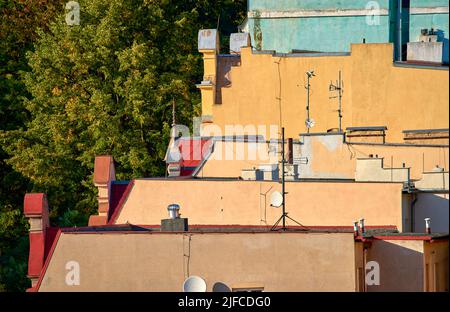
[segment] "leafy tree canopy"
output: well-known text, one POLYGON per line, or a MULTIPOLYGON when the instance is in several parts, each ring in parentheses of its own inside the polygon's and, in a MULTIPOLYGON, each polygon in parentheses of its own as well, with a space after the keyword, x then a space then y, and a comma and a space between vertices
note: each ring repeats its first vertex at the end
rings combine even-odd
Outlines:
POLYGON ((202 62, 197 50, 197 31, 202 28, 216 28, 220 16, 220 32, 224 38, 245 18, 246 0, 80 0, 80 25, 67 26, 63 1, 45 0, 0 0, 1 17, 0 40, 0 171, 3 184, 0 188, 0 236, 13 235, 0 243, 0 257, 7 262, 0 271, 0 285, 9 290, 22 289, 26 287, 14 277, 13 271, 23 276, 26 271, 26 262, 15 261, 17 249, 26 260, 26 225, 21 214, 23 190, 48 193, 53 224, 70 225, 86 224, 87 217, 96 210, 96 192, 92 182, 94 156, 102 154, 111 154, 117 162, 118 179, 129 179, 135 177, 164 175, 163 159, 169 135, 172 101, 176 103, 178 121, 189 126, 193 116, 199 115, 200 97, 195 85, 202 77, 202 62), (7 203, 4 199, 11 190, 17 190, 7 203), (18 233, 11 229, 11 221, 17 226, 18 233))

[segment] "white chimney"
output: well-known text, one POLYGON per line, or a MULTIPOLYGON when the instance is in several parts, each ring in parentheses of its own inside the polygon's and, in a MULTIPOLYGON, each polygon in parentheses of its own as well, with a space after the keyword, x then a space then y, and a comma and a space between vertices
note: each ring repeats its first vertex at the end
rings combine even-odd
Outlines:
POLYGON ((427 234, 431 234, 431 220, 432 219, 428 218, 423 219, 425 220, 426 232, 427 234))
POLYGON ((364 219, 365 218, 361 218, 359 221, 359 225, 361 233, 362 234, 366 233, 365 232, 364 219))

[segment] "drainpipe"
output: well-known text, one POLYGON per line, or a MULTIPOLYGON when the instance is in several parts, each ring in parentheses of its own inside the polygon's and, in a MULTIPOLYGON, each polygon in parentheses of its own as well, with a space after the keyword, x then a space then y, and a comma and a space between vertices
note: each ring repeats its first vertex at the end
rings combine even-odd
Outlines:
POLYGON ((411 213, 410 220, 410 229, 413 234, 415 230, 414 222, 415 224, 415 206, 418 200, 418 198, 416 194, 413 194, 413 199, 411 203, 410 212, 411 213))

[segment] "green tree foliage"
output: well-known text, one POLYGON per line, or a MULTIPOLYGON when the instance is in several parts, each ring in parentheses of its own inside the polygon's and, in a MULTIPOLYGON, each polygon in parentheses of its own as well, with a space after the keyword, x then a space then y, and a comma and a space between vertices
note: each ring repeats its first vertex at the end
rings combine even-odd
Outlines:
POLYGON ((81 9, 80 25, 68 26, 65 21, 64 2, 22 0, 8 1, 0 0, 2 11, 0 70, 0 166, 1 180, 7 179, 0 188, 0 239, 11 232, 13 237, 0 246, 1 256, 8 261, 0 271, 0 281, 6 290, 24 290, 26 284, 19 280, 26 270, 26 265, 21 259, 26 259, 26 227, 20 212, 24 191, 47 192, 50 204, 52 224, 67 226, 86 224, 87 217, 96 210, 96 192, 92 182, 94 156, 102 154, 112 154, 117 163, 118 179, 129 179, 135 177, 164 175, 163 159, 169 137, 172 102, 176 102, 178 122, 190 126, 192 117, 199 114, 200 96, 194 85, 202 79, 202 59, 197 50, 197 33, 200 28, 216 28, 220 17, 219 29, 224 43, 227 37, 245 17, 246 0, 78 0, 81 9), (2 197, 8 197, 11 190, 14 196, 2 205, 2 197), (11 231, 11 222, 15 222, 20 232, 11 231))
MULTIPOLYGON (((54 18, 57 11, 62 11, 62 1, 58 0, 0 0, 0 136, 2 131, 9 131, 22 128, 29 116, 23 105, 23 98, 29 96, 20 74, 29 69, 25 55, 27 51, 31 50, 36 39, 36 29, 40 28, 45 29, 50 20, 54 18)), ((29 281, 26 277, 28 248, 28 244, 26 223, 22 213, 22 203, 24 194, 28 186, 28 180, 21 173, 16 171, 4 161, 8 156, 4 150, 0 140, 0 290, 18 291, 23 290, 29 285, 29 281)))

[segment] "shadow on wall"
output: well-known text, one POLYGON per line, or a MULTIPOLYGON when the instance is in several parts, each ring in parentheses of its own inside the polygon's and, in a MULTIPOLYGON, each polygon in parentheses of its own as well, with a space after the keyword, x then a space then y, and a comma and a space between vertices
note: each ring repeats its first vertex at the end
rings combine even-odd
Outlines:
MULTIPOLYGON (((395 292, 399 291, 406 292, 423 292, 423 253, 399 244, 381 240, 375 240, 368 252, 367 261, 375 261, 379 263, 380 269, 380 285, 372 285, 367 287, 369 292, 395 292)), ((424 243, 420 241, 421 245, 424 243)))
POLYGON ((449 233, 449 194, 443 194, 420 193, 418 197, 417 203, 415 204, 414 219, 414 232, 419 233, 425 233, 425 218, 431 218, 431 228, 432 232, 439 233, 449 233))
POLYGON ((435 31, 435 32, 438 37, 437 41, 439 42, 443 42, 443 64, 449 64, 449 39, 445 37, 445 32, 442 30, 439 29, 435 31))

